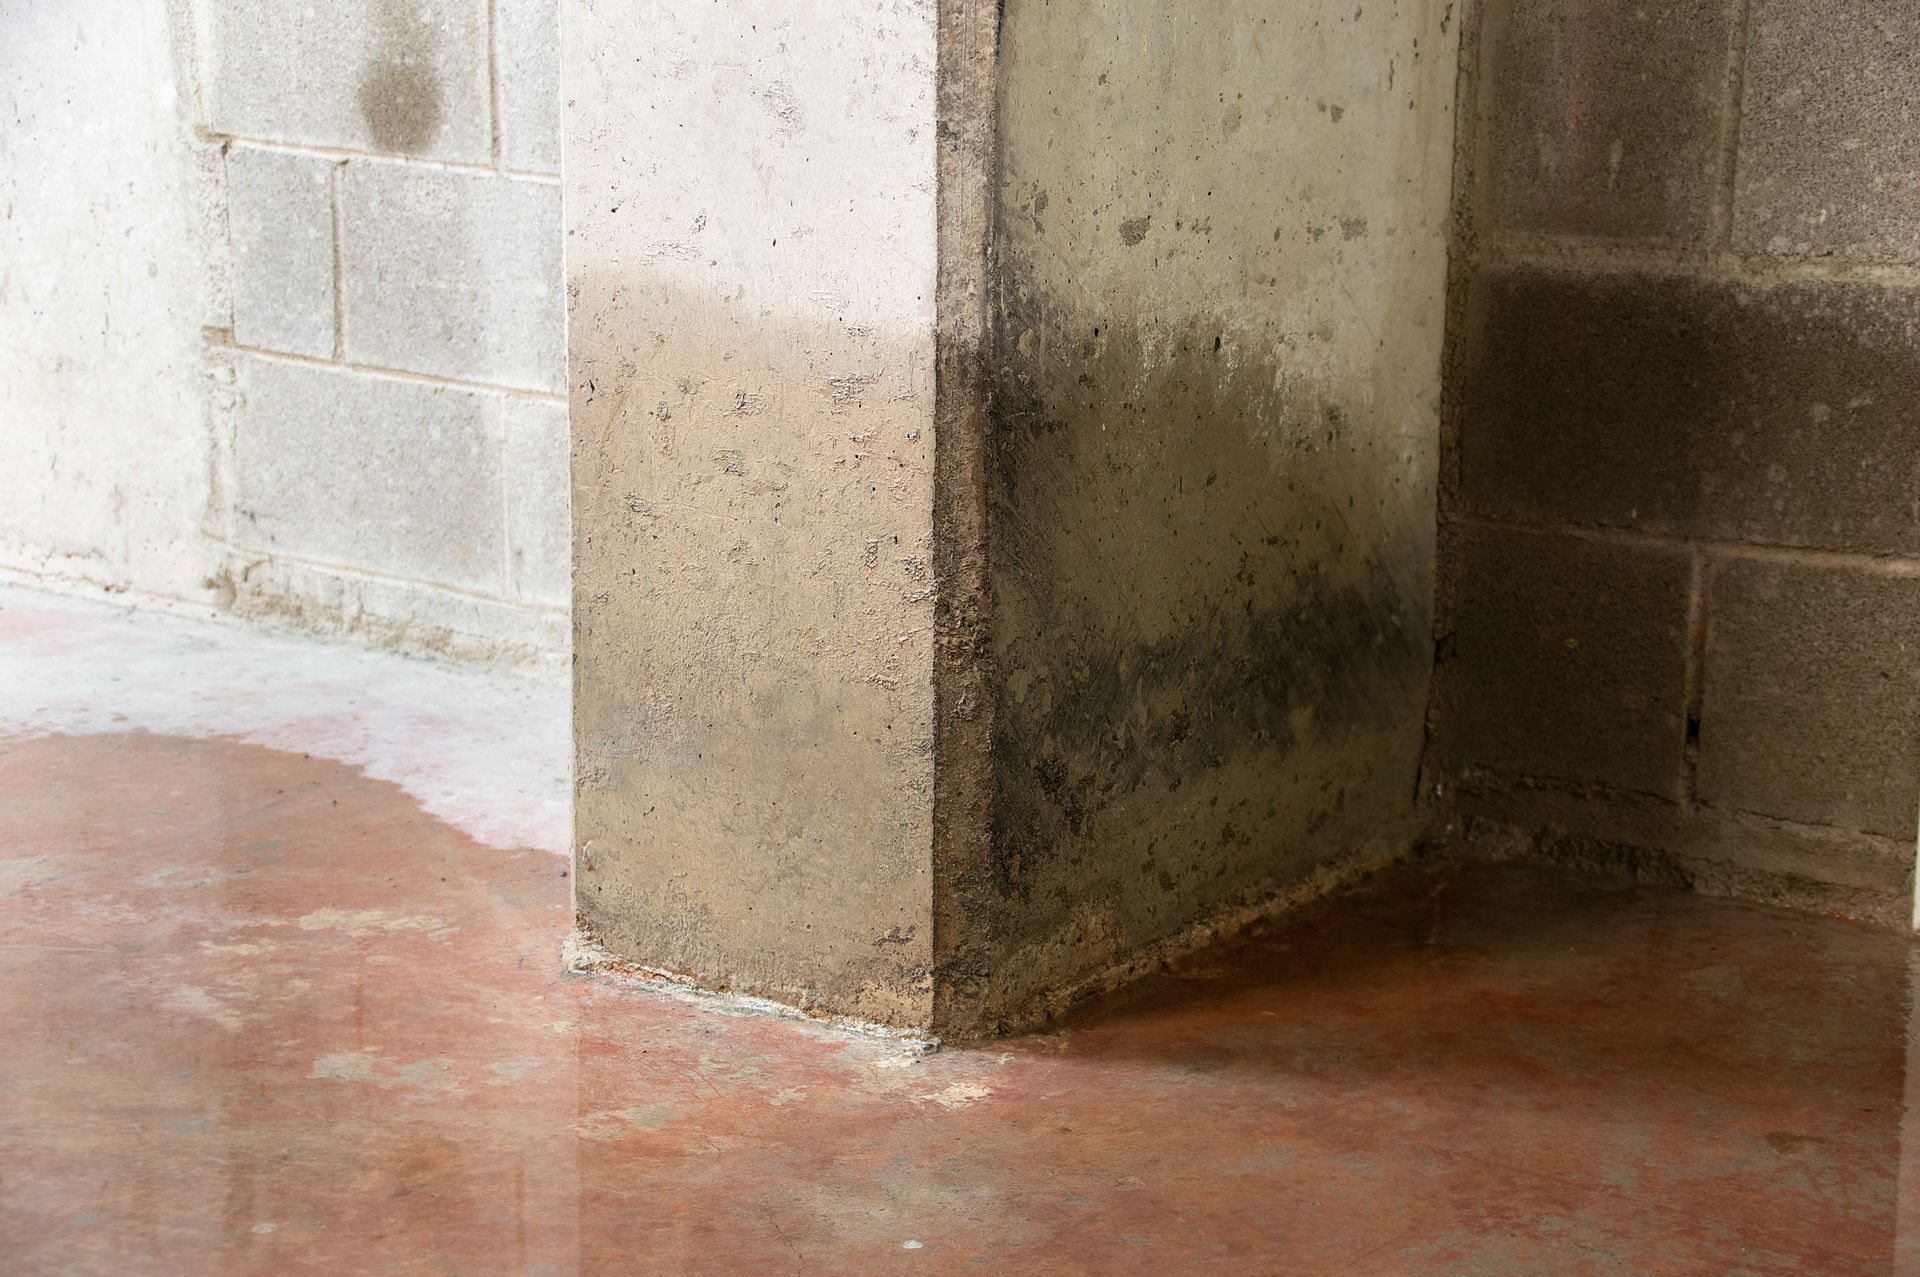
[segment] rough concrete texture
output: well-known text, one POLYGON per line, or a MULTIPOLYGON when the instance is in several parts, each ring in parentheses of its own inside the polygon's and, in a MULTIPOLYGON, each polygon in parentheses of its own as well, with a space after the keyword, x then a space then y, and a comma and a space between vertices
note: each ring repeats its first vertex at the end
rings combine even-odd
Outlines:
POLYGON ((203 600, 218 556, 201 535, 211 448, 200 371, 199 330, 214 310, 195 195, 197 152, 187 145, 167 14, 159 3, 126 4, 114 0, 0 0, 0 346, 0 567, 118 590, 134 587, 203 600))
POLYGON ((991 933, 979 1023, 1018 1019, 1037 998, 1072 990, 1207 916, 1299 885, 1367 851, 1411 806, 1430 659, 1434 454, 1454 67, 1450 5, 1261 5, 1230 11, 1082 1, 1006 4, 1001 34, 995 334, 989 472, 994 801, 991 872, 979 920, 991 933))
POLYGON ((987 978, 990 929, 981 922, 991 901, 994 788, 991 757, 994 697, 988 649, 990 604, 986 487, 989 459, 992 272, 998 123, 994 104, 1002 10, 998 0, 940 0, 938 11, 939 64, 936 73, 939 143, 936 155, 938 261, 936 291, 932 569, 935 585, 932 879, 932 1024, 942 1026, 976 1024, 987 978))
POLYGON ((931 557, 936 131, 936 11, 931 3, 676 6, 575 0, 564 7, 565 150, 575 511, 574 572, 579 913, 612 952, 720 985, 889 1024, 925 1024, 930 1013, 933 588, 931 557))
POLYGON ((1920 575, 1802 563, 1736 560, 1713 564, 1709 585, 1712 622, 1707 633, 1700 759, 1700 794, 1703 801, 1810 824, 1840 827, 1911 840, 1920 808, 1920 575))
POLYGON ((234 339, 240 344, 329 359, 336 353, 335 245, 332 186, 335 163, 321 157, 236 145, 226 155, 227 201, 234 339))
POLYGON ((1479 177, 1487 221, 1500 230, 1678 244, 1698 244, 1711 229, 1719 164, 1729 31, 1735 6, 1726 3, 1601 5, 1585 0, 1547 0, 1543 3, 1485 4, 1479 38, 1483 85, 1478 99, 1479 177))
POLYGON ((320 6, 304 0, 222 0, 201 7, 209 123, 217 132, 270 140, 479 163, 489 162, 492 144, 488 0, 340 0, 320 6))
POLYGON ((1908 0, 1873 0, 1832 7, 1809 0, 1753 0, 1749 18, 1734 216, 1735 244, 1744 250, 1784 257, 1836 255, 1863 261, 1911 262, 1920 260, 1920 25, 1908 0))
POLYGON ((538 391, 560 392, 566 382, 559 189, 551 184, 509 177, 443 172, 395 163, 354 160, 341 169, 342 296, 345 356, 353 362, 538 391))
POLYGON ((342 565, 313 563, 287 557, 247 554, 221 581, 225 606, 242 616, 410 653, 484 665, 523 666, 538 670, 563 669, 568 648, 566 611, 478 595, 458 588, 414 580, 393 578, 342 565))
POLYGON ((1693 556, 1682 548, 1612 544, 1566 536, 1484 527, 1466 532, 1460 568, 1458 613, 1448 668, 1452 747, 1470 764, 1519 775, 1603 784, 1678 799, 1681 795, 1686 734, 1684 689, 1693 556))
POLYGON ((1461 389, 1460 468, 1464 499, 1478 513, 1532 521, 1563 521, 1689 536, 1875 552, 1920 551, 1920 471, 1910 462, 1920 427, 1920 294, 1903 287, 1829 281, 1735 284, 1676 276, 1521 269, 1478 272, 1470 289, 1461 389))

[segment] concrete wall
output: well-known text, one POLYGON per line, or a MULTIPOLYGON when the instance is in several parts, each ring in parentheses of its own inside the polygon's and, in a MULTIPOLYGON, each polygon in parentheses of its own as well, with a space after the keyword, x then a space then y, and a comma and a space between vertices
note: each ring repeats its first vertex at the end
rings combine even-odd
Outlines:
POLYGON ((11 0, 0 11, 14 112, 0 176, 10 286, 0 290, 7 423, 0 442, 0 563, 31 576, 204 603, 420 650, 481 659, 558 662, 566 651, 567 545, 558 153, 557 21, 542 0, 360 0, 321 7, 285 0, 75 5, 11 0))
POLYGON ((212 444, 201 374, 200 330, 219 306, 205 263, 210 236, 202 235, 195 182, 213 167, 185 144, 190 108, 176 69, 167 11, 158 3, 131 5, 104 0, 0 0, 0 361, 0 567, 184 597, 200 592, 220 557, 203 532, 212 444))
POLYGON ((1484 0, 1468 37, 1463 80, 1443 522, 1447 559, 1431 778, 1475 845, 1628 865, 1643 873, 1874 917, 1906 918, 1920 787, 1920 299, 1920 31, 1907 4, 1758 0, 1666 7, 1484 0))
POLYGON ((1086 986, 1208 919, 1317 889, 1407 844, 1430 671, 1434 492, 1454 75, 1451 4, 1169 6, 1124 0, 1008 0, 1001 29, 995 327, 988 499, 994 675, 992 881, 980 908, 992 920, 986 1022, 1086 986))
POLYGON ((936 243, 936 10, 923 0, 701 5, 568 0, 566 171, 575 508, 576 901, 583 920, 614 952, 723 986, 889 1023, 927 1023, 933 754, 932 428, 936 243))

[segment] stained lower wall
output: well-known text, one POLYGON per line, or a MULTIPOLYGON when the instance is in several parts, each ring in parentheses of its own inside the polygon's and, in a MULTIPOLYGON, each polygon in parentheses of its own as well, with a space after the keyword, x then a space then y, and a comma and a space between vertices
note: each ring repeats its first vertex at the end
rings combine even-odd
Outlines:
POLYGON ((924 1029, 931 1013, 934 598, 933 493, 937 13, 922 0, 696 5, 567 0, 565 136, 573 456, 577 905, 582 922, 619 958, 824 1012, 924 1029))
POLYGON ((1643 8, 1482 0, 1464 44, 1443 516, 1445 558, 1430 783, 1469 846, 1631 867, 1635 872, 1882 919, 1906 919, 1920 792, 1920 361, 1920 151, 1911 104, 1920 88, 1920 40, 1907 5, 1766 0, 1643 8))
POLYGON ((1042 992, 1061 997, 1209 919, 1323 885, 1407 844, 1427 694, 1434 559, 1433 512, 1453 90, 1451 5, 1258 4, 1225 10, 1083 0, 1009 0, 1001 25, 992 411, 988 487, 994 704, 991 884, 981 892, 992 935, 982 1021, 1021 1014, 1042 992))

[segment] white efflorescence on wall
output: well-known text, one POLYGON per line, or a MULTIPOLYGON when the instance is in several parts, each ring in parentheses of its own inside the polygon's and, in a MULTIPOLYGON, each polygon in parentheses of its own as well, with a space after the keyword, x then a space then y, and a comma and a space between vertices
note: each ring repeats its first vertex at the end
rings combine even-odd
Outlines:
POLYGON ((0 569, 42 581, 206 604, 404 648, 488 661, 558 664, 567 648, 568 496, 559 169, 557 20, 548 0, 139 0, 0 0, 0 54, 11 122, 0 138, 0 569))

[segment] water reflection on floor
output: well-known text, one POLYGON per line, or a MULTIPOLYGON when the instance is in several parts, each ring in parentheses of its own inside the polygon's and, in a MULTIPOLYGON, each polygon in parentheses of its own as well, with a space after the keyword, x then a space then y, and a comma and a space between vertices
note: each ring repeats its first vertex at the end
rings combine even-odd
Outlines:
POLYGON ((447 1273, 776 1272, 1887 1273, 1916 1219, 1898 1189, 1920 1169, 1920 1131, 1902 1128, 1909 1011, 1908 944, 1856 925, 1660 891, 1605 889, 1542 870, 1488 866, 1400 871, 1230 953, 1217 953, 1046 1036, 931 1056, 780 1019, 729 1015, 559 971, 569 886, 554 855, 489 849, 426 814, 397 787, 342 764, 234 741, 132 734, 0 739, 0 1253, 18 1273, 447 1273))

